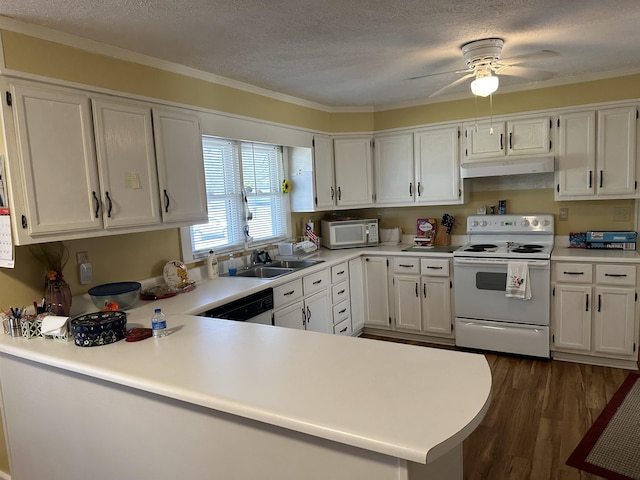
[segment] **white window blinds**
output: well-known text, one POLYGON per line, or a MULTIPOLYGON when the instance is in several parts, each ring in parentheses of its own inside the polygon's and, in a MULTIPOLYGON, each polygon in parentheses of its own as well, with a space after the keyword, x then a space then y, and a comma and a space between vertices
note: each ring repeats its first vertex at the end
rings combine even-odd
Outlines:
POLYGON ((208 136, 203 136, 203 147, 208 207, 208 224, 191 226, 191 241, 194 258, 204 255, 211 249, 218 251, 249 247, 253 244, 267 243, 285 238, 287 231, 287 217, 286 198, 281 189, 284 171, 282 149, 278 146, 237 141, 208 136))

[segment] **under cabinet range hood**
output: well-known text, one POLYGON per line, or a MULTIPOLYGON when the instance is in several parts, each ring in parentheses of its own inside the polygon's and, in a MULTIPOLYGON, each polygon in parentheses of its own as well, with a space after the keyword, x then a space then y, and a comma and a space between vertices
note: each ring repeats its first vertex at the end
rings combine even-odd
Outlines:
POLYGON ((509 175, 539 173, 554 172, 554 156, 538 157, 529 159, 507 160, 483 161, 461 164, 461 178, 489 177, 509 175))

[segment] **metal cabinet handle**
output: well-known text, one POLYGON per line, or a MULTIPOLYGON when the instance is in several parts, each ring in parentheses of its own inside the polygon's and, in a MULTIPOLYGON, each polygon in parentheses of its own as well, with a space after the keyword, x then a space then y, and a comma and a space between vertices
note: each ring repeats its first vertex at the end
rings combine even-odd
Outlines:
POLYGON ((601 310, 601 296, 602 295, 598 294, 598 302, 597 311, 600 312, 601 310))
POLYGON ((426 288, 426 283, 423 283, 423 295, 425 299, 427 297, 426 288))
POLYGON ((110 218, 111 218, 112 206, 112 201, 108 191, 105 192, 105 193, 108 204, 107 216, 110 218))
POLYGON ((590 169, 589 174, 588 188, 592 188, 593 182, 593 171, 591 170, 590 169))
POLYGON ((341 200, 341 188, 342 187, 338 186, 338 200, 341 200))
POLYGON ((295 290, 291 290, 293 291, 286 292, 282 295, 287 296, 294 294, 295 292, 295 290))
POLYGON ((417 192, 419 198, 421 195, 421 182, 418 182, 417 185, 417 192))
POLYGON ((605 276, 612 277, 627 277, 627 274, 613 274, 605 273, 605 276))
POLYGON ((430 269, 442 270, 444 268, 441 266, 428 266, 425 268, 430 269))
POLYGON ((306 326, 307 322, 306 314, 304 306, 303 306, 301 310, 302 312, 302 320, 303 326, 306 326))
POLYGON ((342 291, 341 289, 338 293, 337 291, 337 295, 341 295, 345 293, 346 290, 344 288, 342 291))
POLYGON ((335 192, 334 188, 335 187, 331 186, 331 198, 332 202, 334 200, 335 192))
POLYGON ((513 149, 512 142, 512 137, 513 133, 511 131, 509 134, 509 149, 511 150, 513 149))
POLYGON ((306 307, 307 311, 307 317, 306 315, 307 320, 307 324, 310 323, 311 317, 311 312, 308 306, 306 307))
POLYGON ((343 275, 345 272, 345 270, 343 270, 341 271, 336 273, 336 275, 343 275))
POLYGON ((313 281, 313 285, 317 285, 321 283, 322 281, 322 279, 321 279, 319 280, 318 280, 314 282, 313 281))
POLYGON ((500 135, 500 150, 503 150, 504 148, 503 142, 503 138, 504 134, 502 132, 500 135))
POLYGON ((347 331, 348 327, 344 327, 341 331, 340 329, 340 333, 343 333, 347 331))
POLYGON ((400 264, 397 266, 407 268, 412 268, 415 266, 411 264, 400 264))
POLYGON ((585 311, 589 312, 589 294, 586 294, 586 298, 585 311))
POLYGON ((600 170, 599 175, 599 187, 602 188, 603 186, 603 170, 600 170))
POLYGON ((576 272, 564 271, 563 274, 568 275, 584 275, 584 272, 576 272))
POLYGON ((163 189, 165 200, 165 212, 168 213, 170 203, 170 199, 168 195, 166 188, 164 191, 163 189))
POLYGON ((346 312, 346 308, 343 309, 338 312, 338 314, 342 314, 346 312))
POLYGON ((98 199, 95 191, 92 191, 92 194, 95 205, 95 210, 94 215, 95 213, 95 218, 99 218, 99 213, 100 203, 98 199))
POLYGON ((419 287, 417 282, 416 281, 415 288, 415 293, 416 297, 419 297, 419 289, 418 291, 419 287))
POLYGON ((411 181, 409 184, 409 196, 411 197, 413 194, 413 184, 411 181))

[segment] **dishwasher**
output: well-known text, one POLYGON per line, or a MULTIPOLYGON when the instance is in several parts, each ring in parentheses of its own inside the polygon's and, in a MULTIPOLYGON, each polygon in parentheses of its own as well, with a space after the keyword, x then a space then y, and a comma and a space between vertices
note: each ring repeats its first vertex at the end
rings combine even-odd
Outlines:
POLYGON ((201 316, 254 323, 264 324, 269 325, 273 324, 272 314, 273 308, 273 289, 269 288, 207 311, 201 314, 201 316))

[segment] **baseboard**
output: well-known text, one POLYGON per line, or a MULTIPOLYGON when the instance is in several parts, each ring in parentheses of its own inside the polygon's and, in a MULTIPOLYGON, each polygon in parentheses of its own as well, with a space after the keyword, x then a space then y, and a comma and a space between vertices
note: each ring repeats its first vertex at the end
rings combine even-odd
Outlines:
POLYGON ((415 334, 407 332, 403 332, 380 329, 365 326, 363 330, 363 334, 390 338, 395 339, 425 343, 437 345, 450 346, 455 346, 455 339, 449 338, 438 337, 422 334, 415 334))
POLYGON ((638 362, 631 360, 618 359, 588 355, 575 354, 564 352, 551 351, 551 357, 555 360, 594 365, 608 367, 619 368, 631 370, 638 370, 638 362))

